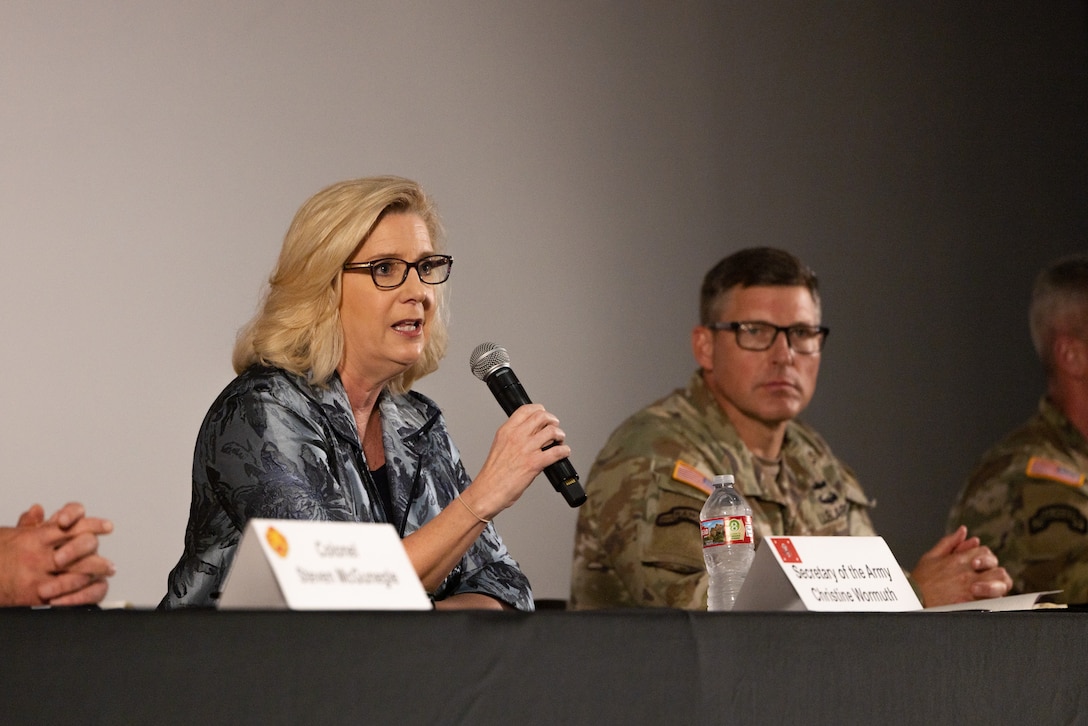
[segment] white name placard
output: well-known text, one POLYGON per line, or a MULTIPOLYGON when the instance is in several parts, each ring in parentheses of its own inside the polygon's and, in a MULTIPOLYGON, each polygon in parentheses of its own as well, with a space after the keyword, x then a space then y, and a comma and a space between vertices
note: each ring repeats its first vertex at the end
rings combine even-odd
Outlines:
POLYGON ((847 612, 873 611, 888 612, 920 610, 921 606, 911 586, 882 537, 838 536, 787 536, 764 538, 757 549, 751 567, 735 603, 734 610, 781 610, 847 612))
POLYGON ((320 522, 289 520, 251 519, 247 524, 219 601, 220 609, 365 610, 430 610, 432 605, 392 525, 384 523, 320 522))

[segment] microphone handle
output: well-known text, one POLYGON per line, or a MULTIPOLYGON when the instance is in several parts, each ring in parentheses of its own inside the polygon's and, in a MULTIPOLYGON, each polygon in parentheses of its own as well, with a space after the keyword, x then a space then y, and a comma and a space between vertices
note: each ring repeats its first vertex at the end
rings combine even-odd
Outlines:
MULTIPOLYGON (((510 367, 503 366, 488 376, 485 381, 505 413, 509 416, 520 407, 532 402, 510 367)), ((568 458, 564 458, 544 468, 544 472, 554 489, 562 495, 570 507, 578 507, 586 501, 586 495, 575 470, 568 458)), ((556 440, 542 448, 545 450, 558 444, 556 440)))
MULTIPOLYGON (((544 468, 544 472, 554 489, 562 495, 571 508, 580 507, 586 500, 586 495, 576 472, 568 458, 564 458, 544 468)), ((559 442, 554 442, 543 448, 547 449, 559 442)))
POLYGON ((510 367, 505 366, 496 370, 486 378, 486 383, 508 417, 516 410, 522 406, 531 403, 529 397, 510 367))

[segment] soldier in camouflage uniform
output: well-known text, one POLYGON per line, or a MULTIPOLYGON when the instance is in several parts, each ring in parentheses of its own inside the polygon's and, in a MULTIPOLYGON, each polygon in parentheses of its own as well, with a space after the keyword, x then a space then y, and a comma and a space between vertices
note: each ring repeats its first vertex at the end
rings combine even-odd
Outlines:
POLYGON ((1039 274, 1033 291, 1030 318, 1033 341, 1047 372, 1047 393, 1040 401, 1037 414, 987 452, 973 471, 948 520, 952 528, 964 523, 993 549, 1011 575, 1017 592, 1063 590, 1053 599, 1067 603, 1088 603, 1088 492, 1085 485, 1088 472, 1088 254, 1061 259, 1039 274))
POLYGON ((719 472, 731 472, 753 510, 753 529, 757 541, 768 535, 871 535, 875 533, 868 512, 870 504, 853 474, 832 455, 824 440, 811 428, 798 422, 789 422, 783 445, 781 467, 760 460, 745 445, 708 390, 699 371, 687 385, 629 418, 611 437, 599 455, 587 480, 588 499, 579 512, 572 604, 575 608, 621 606, 666 606, 705 610, 707 582, 700 535, 700 511, 710 491, 709 479, 719 472))
MULTIPOLYGON (((700 323, 692 333, 693 352, 700 367, 686 387, 638 412, 619 427, 599 454, 586 482, 587 501, 578 512, 570 605, 574 609, 632 606, 706 609, 707 581, 700 536, 700 511, 710 491, 708 480, 715 474, 731 473, 752 507, 756 540, 771 535, 872 535, 871 504, 851 471, 835 458, 818 433, 795 419, 812 399, 826 328, 821 327, 816 276, 795 257, 778 249, 745 249, 721 261, 705 278, 701 294, 700 323)), ((1010 581, 991 552, 959 529, 925 554, 914 572, 914 581, 929 606, 1004 594, 1010 581)))

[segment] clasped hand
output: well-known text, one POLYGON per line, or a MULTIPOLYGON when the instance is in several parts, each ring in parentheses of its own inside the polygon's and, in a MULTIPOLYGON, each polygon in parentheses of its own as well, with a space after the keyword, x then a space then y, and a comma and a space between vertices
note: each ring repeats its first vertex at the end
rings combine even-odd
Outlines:
POLYGON ((1010 590, 1013 583, 1006 570, 1000 566, 997 556, 976 537, 967 538, 967 528, 963 526, 939 540, 935 546, 921 557, 911 575, 921 592, 926 607, 955 604, 974 600, 1005 596, 1010 590))
POLYGON ((92 604, 102 600, 108 589, 107 578, 115 573, 114 564, 97 553, 99 536, 111 533, 114 526, 109 520, 85 516, 84 506, 70 502, 46 520, 41 506, 36 504, 21 515, 16 526, 0 528, 0 604, 8 606, 34 606, 43 605, 66 606, 92 604))

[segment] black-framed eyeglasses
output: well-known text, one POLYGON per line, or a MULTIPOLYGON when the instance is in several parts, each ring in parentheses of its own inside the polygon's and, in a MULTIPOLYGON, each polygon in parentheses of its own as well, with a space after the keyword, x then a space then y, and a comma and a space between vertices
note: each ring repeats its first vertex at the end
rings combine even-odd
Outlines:
POLYGON ((437 285, 445 282, 449 278, 453 262, 453 256, 437 254, 425 257, 415 262, 410 262, 397 258, 384 258, 367 262, 345 263, 342 268, 343 272, 369 271, 375 286, 384 290, 394 289, 400 286, 406 281, 409 270, 415 268, 421 281, 430 285, 437 285))
POLYGON ((785 334, 789 348, 799 354, 814 354, 821 351, 830 331, 828 327, 804 325, 780 326, 761 321, 712 322, 705 327, 717 331, 732 331, 735 335, 738 346, 749 351, 765 351, 772 347, 780 332, 785 334))

